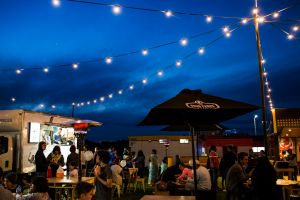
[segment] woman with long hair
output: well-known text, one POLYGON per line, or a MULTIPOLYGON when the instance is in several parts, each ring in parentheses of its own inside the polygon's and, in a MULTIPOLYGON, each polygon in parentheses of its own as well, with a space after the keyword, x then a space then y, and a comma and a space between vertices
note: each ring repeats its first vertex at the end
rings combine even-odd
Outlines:
POLYGON ((56 172, 59 167, 60 166, 64 166, 64 158, 62 154, 61 153, 60 147, 57 144, 53 149, 52 153, 49 154, 47 158, 47 160, 50 164, 51 171, 52 173, 52 177, 56 177, 56 172))

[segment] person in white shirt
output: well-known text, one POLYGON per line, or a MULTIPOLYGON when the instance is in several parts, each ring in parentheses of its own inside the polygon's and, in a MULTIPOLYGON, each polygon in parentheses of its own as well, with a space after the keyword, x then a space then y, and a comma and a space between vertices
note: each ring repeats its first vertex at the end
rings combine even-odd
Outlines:
MULTIPOLYGON (((199 161, 197 160, 196 159, 196 163, 197 171, 196 169, 197 177, 197 190, 207 191, 211 190, 211 181, 209 172, 206 167, 201 166, 199 161)), ((192 179, 188 179, 185 185, 185 190, 194 190, 194 180, 192 179)), ((191 160, 190 159, 189 163, 192 167, 193 165, 193 161, 191 160)))
POLYGON ((122 175, 121 177, 122 168, 119 164, 119 162, 117 159, 116 162, 113 163, 113 165, 111 165, 112 175, 112 179, 113 183, 117 183, 116 184, 121 186, 122 184, 122 175))

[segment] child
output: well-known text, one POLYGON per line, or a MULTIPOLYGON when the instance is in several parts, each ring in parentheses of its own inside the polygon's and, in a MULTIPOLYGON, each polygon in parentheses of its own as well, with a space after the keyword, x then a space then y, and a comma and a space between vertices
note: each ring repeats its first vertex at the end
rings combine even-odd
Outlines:
POLYGON ((81 182, 77 184, 75 189, 76 199, 81 200, 91 200, 94 194, 94 186, 92 184, 85 182, 81 182))
POLYGON ((71 161, 73 162, 70 162, 69 167, 70 172, 69 170, 69 176, 72 177, 78 177, 78 171, 77 166, 75 161, 71 161))

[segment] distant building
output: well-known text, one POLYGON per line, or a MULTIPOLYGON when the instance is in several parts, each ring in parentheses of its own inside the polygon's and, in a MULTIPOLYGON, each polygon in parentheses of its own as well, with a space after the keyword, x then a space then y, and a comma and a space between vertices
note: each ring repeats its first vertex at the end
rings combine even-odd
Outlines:
MULTIPOLYGON (((191 158, 192 154, 191 136, 172 136, 168 135, 168 136, 161 135, 159 136, 129 136, 129 146, 132 151, 138 152, 139 150, 143 150, 146 158, 146 164, 148 167, 148 160, 151 153, 152 149, 156 149, 159 159, 159 163, 166 155, 166 148, 168 157, 174 160, 176 155, 185 158, 191 158), (168 142, 169 145, 165 146, 165 142, 168 142)), ((260 151, 263 146, 263 137, 256 137, 236 135, 228 136, 219 135, 209 136, 205 135, 198 138, 198 145, 196 145, 197 141, 195 137, 195 146, 197 146, 198 155, 206 157, 209 149, 211 145, 217 145, 217 152, 219 156, 223 156, 223 147, 225 146, 232 145, 237 152, 248 152, 251 147, 256 151, 260 151)))

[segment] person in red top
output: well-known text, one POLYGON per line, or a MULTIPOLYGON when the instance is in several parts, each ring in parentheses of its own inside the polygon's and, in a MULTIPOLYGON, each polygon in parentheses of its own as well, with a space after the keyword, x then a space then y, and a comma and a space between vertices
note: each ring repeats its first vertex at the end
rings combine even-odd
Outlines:
POLYGON ((182 174, 176 179, 179 181, 183 181, 188 179, 188 178, 192 179, 193 178, 193 174, 191 168, 187 167, 185 164, 181 163, 179 164, 179 168, 182 172, 182 174))
POLYGON ((209 158, 210 167, 209 165, 210 171, 211 180, 212 188, 211 186, 212 191, 216 191, 217 189, 218 170, 219 168, 219 161, 217 153, 216 154, 217 149, 215 145, 212 145, 210 149, 209 158))

